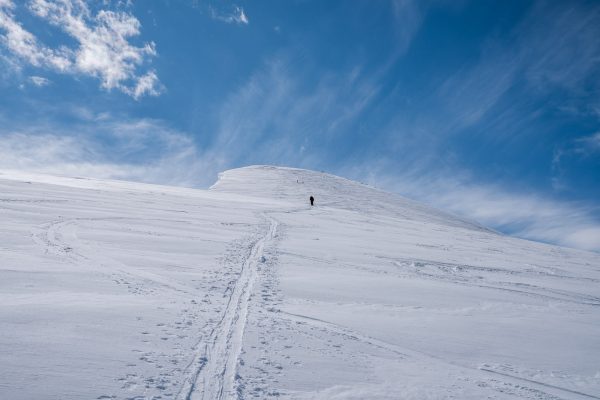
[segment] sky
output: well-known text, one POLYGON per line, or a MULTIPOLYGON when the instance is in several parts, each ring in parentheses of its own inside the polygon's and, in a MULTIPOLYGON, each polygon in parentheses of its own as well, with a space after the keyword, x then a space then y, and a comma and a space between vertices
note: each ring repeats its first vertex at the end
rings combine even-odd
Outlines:
POLYGON ((600 3, 596 1, 340 0, 234 1, 216 0, 96 1, 74 0, 0 0, 0 168, 37 171, 55 174, 120 179, 204 188, 215 182, 219 171, 252 164, 272 164, 324 171, 380 187, 466 217, 518 237, 600 252, 600 3))

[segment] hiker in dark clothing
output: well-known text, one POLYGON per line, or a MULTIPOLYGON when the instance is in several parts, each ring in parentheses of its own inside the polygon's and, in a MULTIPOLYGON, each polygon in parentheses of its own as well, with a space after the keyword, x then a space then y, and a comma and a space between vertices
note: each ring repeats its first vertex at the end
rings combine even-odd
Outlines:
POLYGON ((314 198, 311 194, 310 199, 311 206, 314 206, 314 198))

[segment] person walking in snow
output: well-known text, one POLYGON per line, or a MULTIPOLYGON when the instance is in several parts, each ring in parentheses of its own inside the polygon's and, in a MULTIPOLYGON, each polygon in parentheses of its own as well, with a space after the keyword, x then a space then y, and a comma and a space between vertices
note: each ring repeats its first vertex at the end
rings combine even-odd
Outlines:
POLYGON ((311 194, 310 198, 310 202, 311 206, 314 206, 314 198, 311 194))

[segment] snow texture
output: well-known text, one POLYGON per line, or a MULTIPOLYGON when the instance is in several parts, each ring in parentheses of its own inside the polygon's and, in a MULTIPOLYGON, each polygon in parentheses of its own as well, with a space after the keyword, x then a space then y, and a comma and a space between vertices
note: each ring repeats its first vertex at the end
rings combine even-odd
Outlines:
POLYGON ((123 182, 47 176, 13 171, 0 171, 0 399, 517 399, 600 399, 600 255, 507 237, 479 225, 374 188, 323 173, 279 167, 253 166, 224 172, 209 191, 123 182), (315 195, 315 208, 309 205, 308 196, 315 195))

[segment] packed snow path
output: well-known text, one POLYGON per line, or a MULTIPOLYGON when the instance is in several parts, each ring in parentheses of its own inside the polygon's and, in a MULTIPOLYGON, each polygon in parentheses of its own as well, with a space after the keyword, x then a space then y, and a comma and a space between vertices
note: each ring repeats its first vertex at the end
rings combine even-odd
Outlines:
POLYGON ((53 177, 9 171, 0 173, 0 399, 451 399, 600 399, 600 259, 599 255, 502 236, 476 224, 387 193, 326 174, 288 168, 250 167, 225 172, 210 191, 195 190, 113 181, 53 177), (316 207, 309 207, 309 195, 316 197, 316 207))

